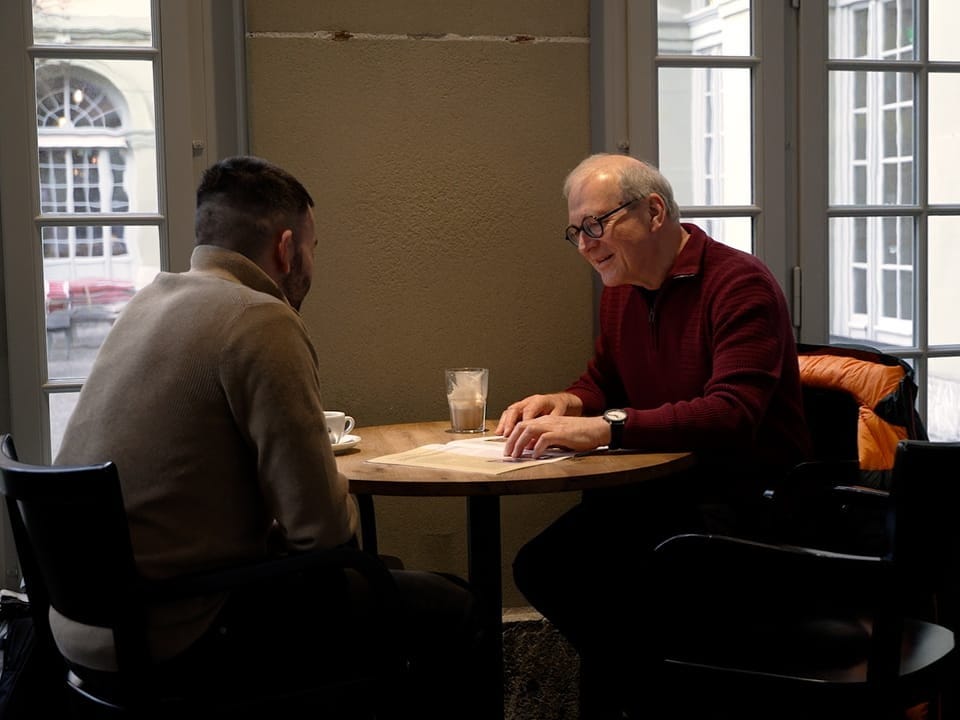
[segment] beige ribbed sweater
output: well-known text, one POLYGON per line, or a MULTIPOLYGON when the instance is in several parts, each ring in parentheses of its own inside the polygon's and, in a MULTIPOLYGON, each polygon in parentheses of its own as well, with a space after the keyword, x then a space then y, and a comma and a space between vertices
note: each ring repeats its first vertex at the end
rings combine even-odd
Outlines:
MULTIPOLYGON (((119 471, 137 564, 145 577, 162 578, 264 556, 272 522, 277 521, 291 550, 329 547, 346 541, 357 531, 357 510, 344 476, 339 474, 325 428, 316 351, 297 312, 289 306, 277 285, 255 263, 232 251, 206 245, 195 248, 188 273, 162 273, 131 300, 104 342, 67 427, 56 463, 115 462, 119 471)), ((156 609, 151 618, 152 650, 159 659, 173 656, 201 636, 224 600, 213 596, 200 603, 156 609)), ((54 613, 51 622, 59 645, 77 662, 106 670, 112 664, 110 642, 89 629, 66 623, 54 613)))

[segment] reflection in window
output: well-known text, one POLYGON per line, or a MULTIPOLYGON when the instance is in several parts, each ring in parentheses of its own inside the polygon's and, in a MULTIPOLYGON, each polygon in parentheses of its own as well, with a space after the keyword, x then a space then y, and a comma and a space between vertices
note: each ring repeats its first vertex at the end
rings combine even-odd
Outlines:
POLYGON ((659 70, 659 140, 660 168, 671 181, 678 201, 682 205, 747 205, 753 201, 751 97, 751 70, 747 68, 722 68, 709 66, 706 57, 704 67, 666 67, 659 70))
POLYGON ((102 88, 88 81, 73 77, 67 72, 61 75, 37 74, 37 117, 38 127, 63 128, 95 127, 100 128, 120 128, 122 118, 102 88))
POLYGON ((882 287, 883 299, 881 309, 882 317, 890 319, 913 320, 913 243, 907 240, 914 234, 906 226, 910 219, 901 217, 899 218, 881 218, 883 230, 880 263, 882 270, 882 287))
POLYGON ((907 216, 885 217, 839 217, 830 219, 829 240, 831 251, 831 277, 834 285, 831 292, 831 332, 835 337, 897 345, 907 344, 913 340, 913 323, 915 316, 915 249, 916 238, 915 219, 907 216))
POLYGON ((832 112, 830 116, 831 133, 830 140, 834 161, 830 176, 830 196, 834 204, 879 205, 913 204, 915 200, 914 159, 915 143, 913 89, 914 74, 905 72, 831 71, 830 78, 832 112))
MULTIPOLYGON (((748 56, 751 52, 751 25, 752 3, 704 0, 658 0, 658 40, 661 57, 658 71, 659 167, 671 180, 678 202, 683 206, 750 205, 753 201, 752 61, 742 60, 731 64, 719 60, 748 56), (685 55, 695 61, 672 62, 685 55)), ((749 250, 753 243, 738 238, 730 244, 745 244, 749 250)))
POLYGON ((895 59, 910 60, 915 59, 915 39, 914 0, 829 0, 831 16, 829 30, 830 57, 836 59, 895 59))
POLYGON ((866 315, 868 306, 867 293, 867 260, 868 256, 867 239, 867 218, 856 218, 852 220, 854 226, 853 247, 853 253, 851 265, 852 277, 852 308, 854 313, 861 315, 866 315))
MULTIPOLYGON (((122 114, 103 87, 89 78, 74 77, 69 66, 52 66, 37 74, 37 122, 38 126, 41 212, 81 214, 129 211, 129 197, 124 185, 126 170, 126 143, 117 133, 122 127, 122 114)), ((42 238, 43 258, 86 258, 127 255, 122 226, 72 225, 68 227, 43 227, 42 238)))
MULTIPOLYGON (((917 73, 888 67, 875 69, 866 64, 863 68, 830 70, 830 201, 835 206, 908 206, 916 203, 914 98, 917 73)), ((913 217, 837 217, 831 224, 832 262, 831 333, 836 336, 901 345, 914 343, 914 248, 916 233, 913 217)), ((831 57, 860 61, 894 63, 914 59, 914 0, 831 0, 830 41, 831 57)))

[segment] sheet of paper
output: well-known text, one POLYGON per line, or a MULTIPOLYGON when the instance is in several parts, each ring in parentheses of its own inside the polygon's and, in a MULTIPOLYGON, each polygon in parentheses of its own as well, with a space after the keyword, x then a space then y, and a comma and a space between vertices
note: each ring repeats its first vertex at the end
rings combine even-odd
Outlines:
POLYGON ((507 458, 503 456, 503 438, 495 437, 482 437, 421 446, 404 452, 372 458, 369 462, 403 465, 470 472, 493 475, 504 473, 524 467, 555 462, 574 456, 574 452, 549 451, 546 456, 535 459, 527 451, 520 459, 507 458))

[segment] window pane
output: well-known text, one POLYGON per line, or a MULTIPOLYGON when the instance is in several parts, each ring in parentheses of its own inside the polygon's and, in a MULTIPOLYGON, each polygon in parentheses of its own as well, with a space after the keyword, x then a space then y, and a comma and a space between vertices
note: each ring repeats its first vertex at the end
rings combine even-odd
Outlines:
POLYGON ((882 271, 881 284, 881 296, 882 300, 881 315, 886 318, 897 318, 897 290, 896 273, 892 271, 882 271))
POLYGON ((931 440, 940 442, 949 441, 960 441, 960 358, 931 358, 928 362, 927 380, 928 400, 926 427, 931 440))
POLYGON ((659 127, 660 168, 672 182, 678 202, 682 205, 739 205, 752 203, 752 134, 750 69, 691 68, 660 68, 659 127), (708 96, 714 99, 709 108, 705 100, 708 96), (709 156, 706 151, 708 145, 711 149, 709 156))
POLYGON ((928 0, 930 59, 936 61, 955 61, 960 60, 960 51, 956 40, 957 28, 960 24, 960 4, 953 0, 928 0))
POLYGON ((892 218, 889 217, 880 219, 882 230, 881 235, 884 257, 890 260, 896 260, 897 255, 898 237, 898 218, 892 218))
POLYGON ((852 275, 852 312, 859 314, 867 314, 867 296, 866 271, 861 268, 854 268, 852 275))
POLYGON ((900 319, 913 321, 914 294, 913 285, 913 271, 912 270, 900 270, 898 279, 899 287, 899 295, 898 302, 900 319))
POLYGON ((901 107, 899 111, 899 154, 903 156, 908 156, 912 157, 914 147, 913 118, 913 110, 912 105, 904 107, 901 107))
MULTIPOLYGON (((864 58, 868 56, 870 35, 869 30, 869 11, 865 8, 856 8, 853 12, 853 22, 854 32, 852 40, 853 57, 858 58, 864 58)), ((835 57, 836 52, 830 54, 835 57)), ((831 38, 834 36, 831 31, 831 38)))
POLYGON ((883 41, 882 46, 885 51, 897 48, 897 8, 895 3, 889 2, 883 5, 883 41))
POLYGON ((863 263, 867 262, 867 218, 853 218, 854 230, 854 245, 853 260, 857 263, 863 263))
POLYGON ((862 4, 840 3, 831 1, 828 27, 830 59, 914 59, 915 52, 914 0, 888 0, 882 3, 871 2, 866 8, 862 4))
POLYGON ((906 265, 913 265, 915 255, 913 238, 915 238, 913 219, 908 217, 900 217, 899 222, 900 239, 899 248, 899 263, 906 265))
POLYGON ((156 137, 153 86, 153 65, 151 61, 97 60, 74 59, 69 62, 48 59, 36 61, 37 111, 37 132, 40 173, 41 212, 66 213, 115 212, 158 212, 156 137))
POLYGON ((87 254, 53 258, 47 250, 48 241, 44 240, 44 301, 46 324, 48 378, 53 379, 85 378, 104 338, 119 313, 136 290, 150 282, 160 269, 159 228, 150 226, 78 226, 60 227, 44 226, 40 236, 63 234, 68 246, 83 247, 87 254), (91 251, 96 244, 87 239, 98 235, 100 250, 97 255, 91 251))
POLYGON ((830 218, 829 225, 830 334, 835 337, 902 346, 914 344, 915 289, 914 246, 916 242, 914 219, 910 217, 859 217, 855 218, 830 218))
POLYGON ((79 396, 79 392, 66 392, 62 393, 52 393, 49 397, 51 456, 54 459, 59 451, 68 420, 76 405, 79 396))
POLYGON ((150 0, 33 0, 33 18, 34 42, 39 45, 73 45, 148 46, 152 44, 150 0))
POLYGON ((866 165, 858 165, 853 167, 854 182, 853 189, 853 203, 861 205, 866 204, 868 192, 866 165))
POLYGON ((858 109, 867 107, 867 98, 868 76, 866 72, 858 71, 853 73, 854 91, 853 95, 854 99, 853 108, 858 109))
POLYGON ((867 119, 865 113, 857 113, 854 117, 854 152, 853 159, 863 161, 867 160, 867 119))
POLYGON ((684 222, 690 222, 698 226, 715 240, 748 253, 753 253, 753 227, 752 218, 746 217, 709 218, 699 217, 695 218, 684 218, 684 222))
POLYGON ((747 56, 751 54, 750 1, 738 2, 734 8, 731 3, 705 2, 701 0, 658 0, 658 48, 660 54, 747 56))
POLYGON ((928 180, 929 199, 931 203, 960 203, 960 184, 957 180, 957 169, 960 164, 960 127, 957 120, 957 98, 960 98, 960 74, 930 73, 929 80, 928 165, 929 169, 928 180))
POLYGON ((832 71, 829 77, 830 110, 829 115, 829 179, 831 203, 836 205, 851 204, 913 204, 916 196, 913 173, 913 153, 916 146, 912 92, 914 77, 912 73, 832 71))
POLYGON ((928 325, 929 341, 931 345, 960 344, 960 325, 957 321, 957 309, 960 305, 960 283, 957 278, 957 270, 960 266, 960 217, 930 217, 928 224, 928 325))

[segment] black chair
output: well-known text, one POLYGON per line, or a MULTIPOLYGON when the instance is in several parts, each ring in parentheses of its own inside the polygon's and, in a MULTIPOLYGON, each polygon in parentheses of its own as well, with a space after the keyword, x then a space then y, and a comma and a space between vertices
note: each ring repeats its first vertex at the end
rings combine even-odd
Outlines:
MULTIPOLYGON (((388 703, 406 665, 393 634, 398 625, 399 593, 388 570, 376 557, 352 547, 301 553, 242 566, 161 581, 148 581, 137 573, 116 466, 110 462, 87 466, 38 466, 18 462, 11 435, 0 436, 0 491, 5 497, 39 646, 56 659, 49 672, 59 673, 61 689, 65 678, 70 705, 85 717, 125 715, 140 717, 257 717, 277 713, 314 710, 313 717, 374 717, 381 704, 388 703), (146 612, 151 603, 206 594, 272 581, 285 575, 348 568, 360 573, 372 587, 381 626, 374 634, 382 641, 369 650, 370 664, 357 673, 316 678, 308 687, 280 689, 254 685, 235 694, 206 692, 201 681, 188 690, 167 684, 147 651, 146 612), (51 610, 94 631, 105 628, 114 634, 116 672, 96 671, 70 662, 56 651, 48 617, 51 610)), ((264 612, 283 612, 266 602, 264 612)))
POLYGON ((882 556, 842 554, 806 547, 760 543, 740 538, 701 534, 678 535, 663 542, 655 553, 660 603, 656 619, 664 662, 653 703, 670 709, 671 717, 722 718, 890 718, 927 717, 954 711, 950 690, 955 683, 954 640, 959 572, 960 527, 955 518, 960 492, 956 476, 960 461, 960 444, 906 440, 897 444, 888 509, 888 553, 882 556))
POLYGON ((915 409, 917 390, 911 366, 902 359, 866 345, 825 345, 802 344, 798 346, 805 416, 813 447, 812 459, 795 467, 767 491, 778 539, 840 551, 883 553, 885 519, 896 443, 901 439, 928 440, 926 431, 915 409))

